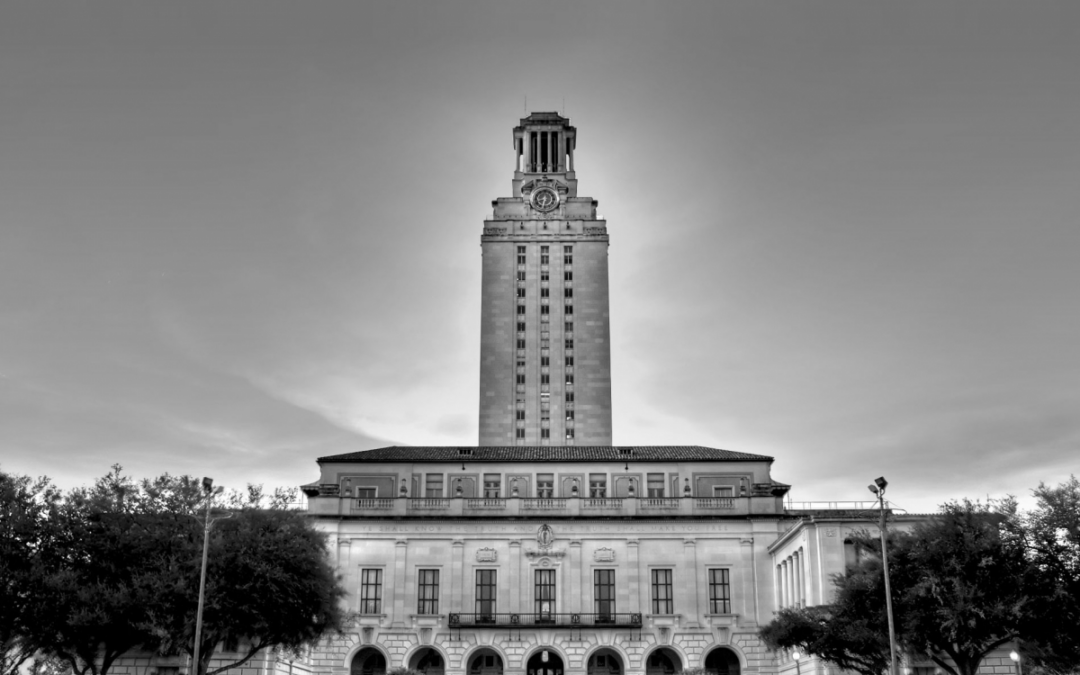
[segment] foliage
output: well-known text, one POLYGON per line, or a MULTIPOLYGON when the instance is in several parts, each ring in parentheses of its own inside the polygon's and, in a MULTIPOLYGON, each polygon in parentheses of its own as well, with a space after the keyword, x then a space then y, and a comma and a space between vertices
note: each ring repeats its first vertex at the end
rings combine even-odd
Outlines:
MULTIPOLYGON (((880 629, 880 612, 861 612, 843 603, 837 605, 782 609, 774 620, 761 629, 760 636, 771 649, 797 649, 828 661, 841 668, 865 675, 878 675, 886 670, 889 664, 889 649, 888 634, 880 629)), ((865 600, 865 594, 859 594, 865 600)), ((857 599, 849 595, 850 600, 857 599)))
POLYGON ((1041 596, 1039 610, 1034 613, 1028 633, 1039 636, 1035 641, 1021 643, 1024 659, 1051 673, 1080 673, 1080 632, 1076 628, 1080 623, 1080 483, 1074 475, 1069 480, 1054 488, 1041 483, 1034 493, 1037 500, 1036 508, 1023 518, 1023 533, 1033 562, 1043 574, 1047 587, 1041 596))
POLYGON ((116 467, 91 487, 77 489, 49 503, 49 514, 35 525, 40 537, 50 545, 41 547, 32 581, 24 588, 36 599, 27 619, 20 624, 20 639, 66 662, 79 675, 105 675, 119 656, 138 647, 172 654, 193 652, 205 519, 212 520, 199 674, 206 675, 207 666, 218 647, 243 648, 240 659, 209 674, 243 663, 267 647, 295 650, 312 644, 328 631, 339 629, 344 618, 337 603, 343 592, 326 555, 326 539, 301 512, 262 506, 282 507, 293 501, 296 493, 279 490, 267 496, 259 485, 221 497, 205 494, 198 479, 165 475, 136 484, 116 467))
POLYGON ((0 675, 13 675, 21 671, 24 665, 36 655, 37 647, 27 636, 32 610, 37 600, 31 590, 42 550, 48 546, 46 539, 49 512, 59 498, 59 493, 47 479, 32 480, 28 477, 5 474, 0 470, 0 675))
MULTIPOLYGON (((927 654, 942 670, 953 675, 974 675, 986 653, 1017 639, 1036 639, 1032 618, 1040 611, 1047 594, 1046 577, 1029 561, 1010 502, 997 511, 967 501, 945 505, 939 515, 917 525, 912 533, 891 532, 888 553, 898 647, 911 653, 927 654)), ((771 648, 797 648, 864 674, 882 672, 888 665, 888 637, 879 539, 863 535, 857 543, 876 554, 834 579, 837 595, 832 606, 782 613, 760 632, 771 648)))

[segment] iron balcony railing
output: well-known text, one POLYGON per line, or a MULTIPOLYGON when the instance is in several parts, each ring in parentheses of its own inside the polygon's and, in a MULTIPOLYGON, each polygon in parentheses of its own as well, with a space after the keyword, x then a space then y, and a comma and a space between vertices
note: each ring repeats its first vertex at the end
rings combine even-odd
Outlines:
POLYGON ((578 627, 642 627, 642 613, 480 613, 449 613, 449 628, 468 627, 527 627, 531 626, 578 627))

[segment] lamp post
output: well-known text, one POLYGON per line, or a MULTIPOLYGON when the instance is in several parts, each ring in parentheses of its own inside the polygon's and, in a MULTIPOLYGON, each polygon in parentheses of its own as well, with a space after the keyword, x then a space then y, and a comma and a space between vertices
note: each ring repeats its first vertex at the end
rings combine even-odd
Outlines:
POLYGON ((1022 669, 1021 656, 1017 650, 1012 650, 1009 655, 1010 659, 1016 663, 1017 675, 1022 675, 1022 669))
POLYGON ((878 477, 872 485, 868 486, 869 490, 877 496, 879 502, 880 522, 879 526, 882 550, 882 555, 888 625, 890 648, 890 675, 898 675, 896 643, 891 595, 891 590, 887 551, 886 514, 884 504, 884 496, 888 481, 883 477, 878 477))
POLYGON ((801 675, 801 669, 800 662, 801 654, 797 651, 792 652, 792 657, 796 664, 797 671, 797 675, 801 675))
POLYGON ((201 564, 199 594, 198 600, 192 665, 190 669, 190 675, 197 675, 199 666, 201 634, 207 569, 209 536, 211 526, 213 522, 210 517, 210 510, 214 495, 222 491, 221 487, 213 489, 213 479, 205 476, 202 480, 202 487, 205 493, 206 508, 203 523, 204 537, 201 564))

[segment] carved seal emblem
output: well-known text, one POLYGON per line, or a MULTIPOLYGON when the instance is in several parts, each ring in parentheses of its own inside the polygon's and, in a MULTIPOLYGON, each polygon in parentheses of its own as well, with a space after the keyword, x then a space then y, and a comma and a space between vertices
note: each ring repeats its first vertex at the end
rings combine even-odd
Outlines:
POLYGON ((554 542, 555 536, 553 529, 547 524, 542 524, 538 530, 536 537, 538 545, 542 549, 550 548, 554 542))

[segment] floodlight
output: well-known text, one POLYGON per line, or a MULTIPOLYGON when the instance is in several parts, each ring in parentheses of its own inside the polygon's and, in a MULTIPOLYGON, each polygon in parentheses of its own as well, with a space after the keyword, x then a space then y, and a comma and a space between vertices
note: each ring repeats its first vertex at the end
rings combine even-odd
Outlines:
POLYGON ((883 477, 879 477, 875 479, 875 483, 882 491, 886 488, 888 484, 887 480, 883 477))
POLYGON ((880 493, 876 485, 869 485, 868 488, 872 493, 876 494, 880 493))
POLYGON ((209 493, 213 487, 213 479, 209 477, 203 477, 202 482, 202 486, 204 491, 209 493))

